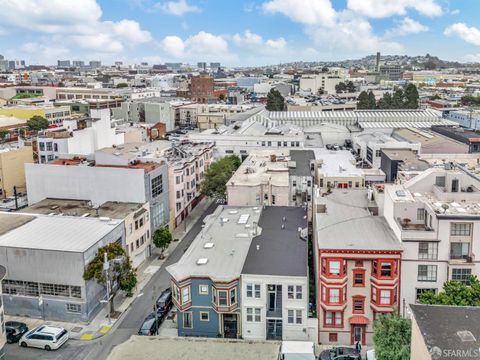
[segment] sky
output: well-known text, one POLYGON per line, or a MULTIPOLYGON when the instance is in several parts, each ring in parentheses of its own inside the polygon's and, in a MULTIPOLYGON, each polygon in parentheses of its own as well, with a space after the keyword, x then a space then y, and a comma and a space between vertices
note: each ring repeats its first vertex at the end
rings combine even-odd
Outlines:
POLYGON ((180 62, 194 64, 201 61, 221 63, 226 66, 244 66, 267 65, 293 61, 326 61, 359 58, 379 51, 386 54, 424 55, 428 53, 444 59, 465 62, 480 61, 480 0, 214 0, 0 0, 0 53, 8 59, 25 59, 28 64, 56 64, 58 59, 81 60, 100 60, 107 65, 119 60, 128 63, 146 62, 153 64, 168 62, 180 62))

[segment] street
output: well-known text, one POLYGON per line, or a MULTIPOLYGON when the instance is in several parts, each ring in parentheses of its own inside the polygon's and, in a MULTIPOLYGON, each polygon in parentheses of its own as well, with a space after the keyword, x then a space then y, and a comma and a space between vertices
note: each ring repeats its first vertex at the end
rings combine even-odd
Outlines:
POLYGON ((170 285, 170 277, 164 268, 178 261, 184 253, 185 248, 189 246, 200 231, 201 231, 204 217, 212 213, 219 204, 212 203, 192 227, 161 267, 150 280, 144 288, 142 296, 137 297, 130 307, 116 326, 108 333, 99 339, 91 341, 69 340, 63 347, 56 351, 50 352, 40 349, 22 348, 16 344, 7 344, 5 348, 6 350, 6 359, 11 360, 45 359, 66 360, 80 359, 91 360, 101 360, 106 359, 113 347, 127 340, 131 335, 136 334, 145 317, 152 311, 153 302, 152 297, 156 299, 159 294, 170 285))

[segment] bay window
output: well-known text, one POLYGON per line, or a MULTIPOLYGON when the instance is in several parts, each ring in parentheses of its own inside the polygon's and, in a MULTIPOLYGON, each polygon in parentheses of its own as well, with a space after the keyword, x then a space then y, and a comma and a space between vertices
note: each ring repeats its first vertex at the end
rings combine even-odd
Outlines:
POLYGON ((380 304, 383 305, 390 305, 391 303, 391 290, 380 290, 380 304))
POLYGON ((191 299, 190 294, 190 286, 185 286, 187 287, 182 288, 182 304, 186 304, 190 302, 191 299))
POLYGON ((228 304, 228 292, 226 291, 218 291, 218 300, 219 298, 218 305, 221 306, 227 306, 228 304))
POLYGON ((343 313, 341 312, 337 312, 325 311, 324 314, 324 326, 329 327, 339 327, 343 325, 343 313))
POLYGON ((328 298, 329 303, 339 303, 340 301, 340 289, 329 289, 329 300, 328 298))

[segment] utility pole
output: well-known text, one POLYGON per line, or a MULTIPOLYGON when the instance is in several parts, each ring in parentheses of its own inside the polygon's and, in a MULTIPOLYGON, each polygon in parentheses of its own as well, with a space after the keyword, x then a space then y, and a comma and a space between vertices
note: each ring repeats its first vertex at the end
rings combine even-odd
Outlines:
POLYGON ((105 271, 106 287, 106 299, 108 306, 108 323, 110 326, 111 322, 111 312, 110 293, 110 288, 109 269, 109 263, 107 255, 107 251, 104 254, 104 259, 103 270, 105 271))

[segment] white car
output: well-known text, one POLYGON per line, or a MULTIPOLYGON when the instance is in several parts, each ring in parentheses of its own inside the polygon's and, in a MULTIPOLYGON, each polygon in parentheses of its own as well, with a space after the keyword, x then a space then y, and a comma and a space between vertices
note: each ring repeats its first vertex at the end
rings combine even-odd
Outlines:
POLYGON ((68 339, 68 332, 64 328, 42 325, 23 335, 19 342, 19 346, 24 347, 34 347, 41 348, 47 350, 55 350, 61 347, 68 339))

